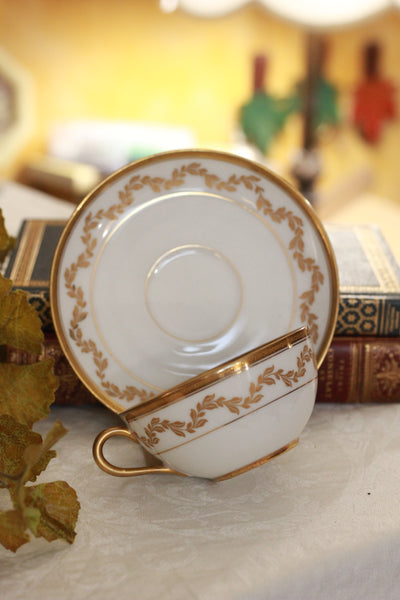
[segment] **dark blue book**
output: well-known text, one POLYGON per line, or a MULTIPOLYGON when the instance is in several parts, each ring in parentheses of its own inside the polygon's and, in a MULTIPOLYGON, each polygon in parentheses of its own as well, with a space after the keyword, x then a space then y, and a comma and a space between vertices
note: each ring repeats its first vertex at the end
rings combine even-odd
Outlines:
POLYGON ((400 335, 400 267, 379 228, 372 225, 327 225, 326 229, 334 250, 338 267, 340 296, 338 317, 335 332, 335 336, 375 336, 382 337, 387 336, 396 337, 400 335))
POLYGON ((51 313, 49 287, 52 262, 57 244, 65 225, 65 220, 25 220, 22 224, 15 246, 11 253, 3 274, 7 278, 12 280, 14 288, 24 290, 28 295, 29 302, 35 307, 41 319, 44 332, 54 330, 51 313))
MULTIPOLYGON (((340 225, 324 224, 333 247, 338 265, 340 294, 338 318, 334 336, 361 336, 396 337, 400 336, 400 267, 379 228, 371 225, 340 225)), ((57 244, 66 221, 52 220, 25 220, 22 225, 15 247, 10 256, 4 275, 13 281, 14 287, 25 290, 28 294, 29 300, 36 308, 42 320, 44 331, 53 331, 49 293, 49 284, 52 262, 57 244)))

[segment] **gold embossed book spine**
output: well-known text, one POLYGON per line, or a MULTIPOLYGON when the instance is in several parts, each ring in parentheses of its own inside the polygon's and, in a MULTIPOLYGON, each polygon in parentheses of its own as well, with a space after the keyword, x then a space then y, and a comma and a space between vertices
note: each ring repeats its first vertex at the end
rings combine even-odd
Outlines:
POLYGON ((400 338, 386 337, 359 337, 335 337, 319 370, 317 398, 317 402, 354 403, 387 403, 400 402, 400 338))
POLYGON ((51 314, 49 284, 52 261, 59 238, 65 225, 65 221, 55 220, 41 220, 25 220, 21 227, 15 247, 11 253, 4 272, 5 277, 12 280, 15 288, 21 289, 27 293, 29 302, 37 311, 42 322, 42 327, 45 332, 54 330, 51 314))

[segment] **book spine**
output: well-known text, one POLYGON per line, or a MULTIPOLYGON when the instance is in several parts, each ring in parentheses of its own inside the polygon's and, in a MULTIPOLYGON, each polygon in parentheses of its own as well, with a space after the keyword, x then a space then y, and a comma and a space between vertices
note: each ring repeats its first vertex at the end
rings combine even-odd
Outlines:
MULTIPOLYGON (((400 338, 372 338, 352 337, 346 338, 334 337, 331 346, 318 372, 318 381, 317 402, 348 403, 381 403, 400 402, 400 338)), ((59 387, 56 393, 55 404, 66 405, 96 404, 97 400, 87 389, 76 375, 63 353, 55 334, 46 334, 41 356, 37 356, 12 348, 7 348, 6 354, 1 356, 1 360, 21 364, 27 364, 47 358, 54 358, 54 371, 59 379, 59 387)))
POLYGON ((381 403, 400 402, 400 338, 348 337, 334 337, 330 348, 319 370, 317 398, 317 402, 352 403, 358 402, 373 403, 381 403))
POLYGON ((0 360, 20 365, 29 364, 50 358, 53 359, 54 369, 54 373, 58 378, 59 386, 55 393, 55 399, 54 403, 58 405, 69 405, 76 406, 86 404, 93 404, 97 403, 97 399, 90 393, 77 376, 70 365, 63 352, 55 335, 46 334, 44 343, 42 347, 42 351, 40 355, 34 355, 28 352, 8 346, 2 348, 2 352, 0 352, 0 360))
MULTIPOLYGON (((341 296, 339 300, 339 310, 334 335, 340 337, 362 336, 395 337, 400 336, 400 297, 357 298, 349 296, 341 296)), ((30 290, 23 288, 28 296, 28 300, 37 311, 41 320, 44 332, 54 332, 50 304, 49 290, 30 290)))
MULTIPOLYGON (((396 337, 400 336, 400 268, 384 238, 376 227, 368 226, 358 226, 352 227, 328 226, 327 232, 330 237, 338 262, 340 288, 339 301, 339 312, 335 330, 335 336, 365 336, 396 337)), ((24 290, 28 294, 28 299, 38 312, 44 332, 54 332, 50 304, 49 282, 52 263, 57 244, 64 229, 66 221, 55 220, 31 219, 23 222, 16 245, 10 254, 8 262, 4 269, 5 277, 12 280, 15 288, 24 290)), ((262 85, 264 57, 260 56, 258 68, 257 85, 262 85)))
POLYGON ((335 329, 335 336, 363 336, 396 337, 400 336, 400 297, 397 296, 357 297, 341 294, 339 300, 339 309, 337 321, 335 329))
POLYGON ((21 288, 27 295, 28 301, 36 310, 38 314, 42 324, 42 328, 44 332, 54 332, 54 327, 51 313, 50 302, 50 292, 46 289, 33 291, 25 288, 21 288))

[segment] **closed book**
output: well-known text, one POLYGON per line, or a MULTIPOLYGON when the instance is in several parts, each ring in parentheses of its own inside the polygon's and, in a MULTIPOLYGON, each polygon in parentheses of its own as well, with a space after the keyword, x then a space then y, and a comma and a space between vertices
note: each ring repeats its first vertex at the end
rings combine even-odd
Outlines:
MULTIPOLYGON (((400 335, 400 268, 380 230, 372 225, 359 225, 355 226, 326 224, 326 230, 331 241, 338 265, 340 294, 338 317, 335 332, 336 336, 391 336, 395 337, 400 335)), ((28 294, 29 300, 39 312, 45 332, 54 330, 50 308, 49 283, 52 261, 57 243, 66 221, 26 220, 22 225, 15 248, 11 255, 4 275, 13 281, 15 287, 24 289, 28 294)))
POLYGON ((364 336, 344 337, 336 336, 333 340, 326 356, 319 370, 318 383, 317 401, 322 402, 347 403, 381 403, 400 402, 400 338, 388 337, 368 337, 364 336))
POLYGON ((400 268, 380 229, 372 225, 327 225, 326 229, 334 250, 339 272, 339 288, 340 292, 338 316, 335 331, 335 336, 391 336, 395 337, 400 335, 400 268))
POLYGON ((58 387, 55 393, 55 404, 76 406, 84 404, 93 404, 98 401, 88 390, 74 372, 62 350, 55 333, 46 331, 41 354, 37 355, 9 346, 4 346, 0 347, 0 361, 5 362, 22 365, 30 364, 51 358, 54 365, 54 373, 58 379, 58 387))
MULTIPOLYGON (((400 402, 400 338, 369 338, 364 336, 348 337, 335 336, 319 371, 318 380, 317 402, 350 403, 387 403, 400 402)), ((46 333, 41 355, 37 356, 9 347, 3 348, 2 360, 19 364, 26 364, 52 357, 54 361, 54 370, 59 379, 59 387, 56 393, 55 403, 65 405, 92 404, 98 402, 76 375, 65 357, 55 334, 46 333)))
POLYGON ((27 293, 29 302, 35 307, 42 322, 43 332, 54 331, 50 306, 50 294, 49 290, 51 267, 57 244, 65 225, 65 220, 37 220, 27 220, 23 221, 15 246, 11 253, 4 273, 5 277, 12 280, 14 288, 21 289, 27 293))

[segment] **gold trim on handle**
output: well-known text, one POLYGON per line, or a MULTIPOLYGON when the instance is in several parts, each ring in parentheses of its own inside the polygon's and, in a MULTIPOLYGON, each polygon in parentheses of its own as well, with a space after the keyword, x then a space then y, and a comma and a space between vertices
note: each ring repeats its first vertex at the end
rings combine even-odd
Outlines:
POLYGON ((103 471, 111 475, 119 477, 127 477, 144 475, 149 474, 174 474, 184 476, 186 475, 163 465, 157 466, 151 466, 132 468, 127 468, 115 466, 106 459, 103 452, 104 445, 111 437, 123 437, 127 438, 131 441, 137 443, 135 435, 126 428, 114 427, 102 431, 96 438, 93 444, 93 456, 96 463, 103 471))

